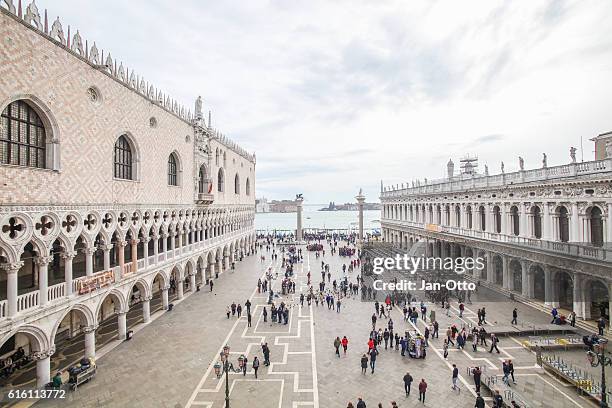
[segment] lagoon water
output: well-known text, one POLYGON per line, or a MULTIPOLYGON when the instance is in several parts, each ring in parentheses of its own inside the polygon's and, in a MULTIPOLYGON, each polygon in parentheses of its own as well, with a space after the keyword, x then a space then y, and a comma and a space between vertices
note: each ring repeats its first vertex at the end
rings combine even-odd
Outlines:
MULTIPOLYGON (((332 229, 351 229, 356 230, 358 227, 358 211, 317 211, 325 205, 311 205, 303 205, 303 228, 309 228, 332 229)), ((296 213, 257 213, 255 216, 255 225, 257 230, 271 231, 276 230, 295 230, 297 215, 296 213)), ((371 211, 364 211, 364 231, 380 230, 380 222, 381 212, 376 210, 371 211)))

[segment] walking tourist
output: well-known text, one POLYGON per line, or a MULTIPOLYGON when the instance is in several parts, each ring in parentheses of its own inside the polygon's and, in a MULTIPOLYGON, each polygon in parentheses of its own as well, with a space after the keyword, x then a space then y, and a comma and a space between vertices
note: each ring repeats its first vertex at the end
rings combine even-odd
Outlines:
POLYGON ((516 325, 517 323, 518 312, 516 306, 513 310, 512 315, 512 319, 511 324, 516 325))
POLYGON ((419 384, 419 402, 420 400, 423 404, 425 403, 425 399, 427 387, 427 384, 425 380, 423 378, 419 384))
POLYGON ((452 389, 455 390, 457 389, 457 383, 459 371, 455 363, 451 366, 453 367, 452 374, 452 389))
POLYGON ((361 358, 361 371, 365 376, 368 365, 369 360, 366 354, 363 354, 361 358))
POLYGON ((256 355, 253 360, 253 368, 255 377, 257 380, 258 371, 260 363, 258 358, 256 355))
POLYGON ((341 345, 341 341, 339 337, 336 337, 336 340, 335 338, 334 342, 335 353, 339 359, 340 355, 339 349, 341 345))
POLYGON ((491 354, 494 348, 497 352, 499 354, 500 352, 497 346, 497 345, 499 341, 498 337, 494 334, 496 333, 492 333, 491 336, 491 347, 489 351, 491 354))
POLYGON ((348 344, 348 340, 346 336, 343 336, 341 342, 343 349, 344 354, 346 355, 348 344))
POLYGON ((404 376, 403 378, 406 396, 408 396, 410 395, 411 383, 413 382, 413 378, 408 371, 404 376))

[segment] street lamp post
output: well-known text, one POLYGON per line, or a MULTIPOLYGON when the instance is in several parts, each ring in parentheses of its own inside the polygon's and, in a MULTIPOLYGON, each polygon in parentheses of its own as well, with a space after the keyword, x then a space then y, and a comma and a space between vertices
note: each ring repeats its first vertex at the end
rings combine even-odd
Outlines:
POLYGON ((608 408, 607 400, 606 389, 605 366, 612 366, 612 358, 605 356, 605 348, 608 340, 604 338, 600 338, 595 346, 595 350, 598 352, 588 351, 587 353, 589 361, 592 367, 596 367, 601 366, 601 399, 600 408, 608 408))
POLYGON ((229 345, 225 345, 220 355, 221 363, 217 362, 214 366, 214 370, 217 378, 221 378, 221 369, 225 375, 225 407, 230 408, 229 395, 229 372, 238 373, 242 371, 244 366, 246 357, 242 355, 238 358, 239 368, 235 369, 233 365, 229 360, 230 349, 229 345))

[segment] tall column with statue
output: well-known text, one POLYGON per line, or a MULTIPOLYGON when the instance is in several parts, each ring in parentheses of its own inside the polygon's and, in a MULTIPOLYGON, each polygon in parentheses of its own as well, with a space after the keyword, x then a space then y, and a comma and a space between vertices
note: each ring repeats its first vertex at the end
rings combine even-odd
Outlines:
POLYGON ((358 233, 357 242, 360 247, 363 243, 364 236, 363 219, 363 210, 365 199, 366 199, 362 192, 360 188, 359 193, 356 197, 358 208, 358 233))
POLYGON ((296 239, 296 243, 302 243, 303 239, 302 222, 303 198, 303 194, 297 194, 296 197, 297 217, 296 239))

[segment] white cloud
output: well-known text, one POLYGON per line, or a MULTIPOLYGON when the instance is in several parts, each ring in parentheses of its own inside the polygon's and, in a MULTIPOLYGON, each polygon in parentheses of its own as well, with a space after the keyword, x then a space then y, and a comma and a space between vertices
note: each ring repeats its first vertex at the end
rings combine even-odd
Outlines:
POLYGON ((517 166, 517 156, 524 156, 527 166, 538 166, 542 152, 548 152, 550 165, 568 161, 568 148, 585 138, 585 159, 593 157, 587 138, 611 129, 609 98, 612 88, 612 25, 608 24, 612 3, 604 1, 547 1, 515 2, 482 0, 477 2, 441 1, 313 1, 305 2, 269 1, 179 2, 133 0, 129 2, 61 1, 48 2, 50 16, 60 15, 64 24, 69 24, 167 92, 190 106, 199 93, 213 112, 214 124, 248 149, 258 152, 258 194, 274 198, 292 197, 299 190, 312 202, 350 201, 361 186, 371 201, 377 196, 380 179, 394 183, 442 177, 449 157, 455 158, 466 153, 478 154, 492 173, 503 159, 508 171, 517 166))

